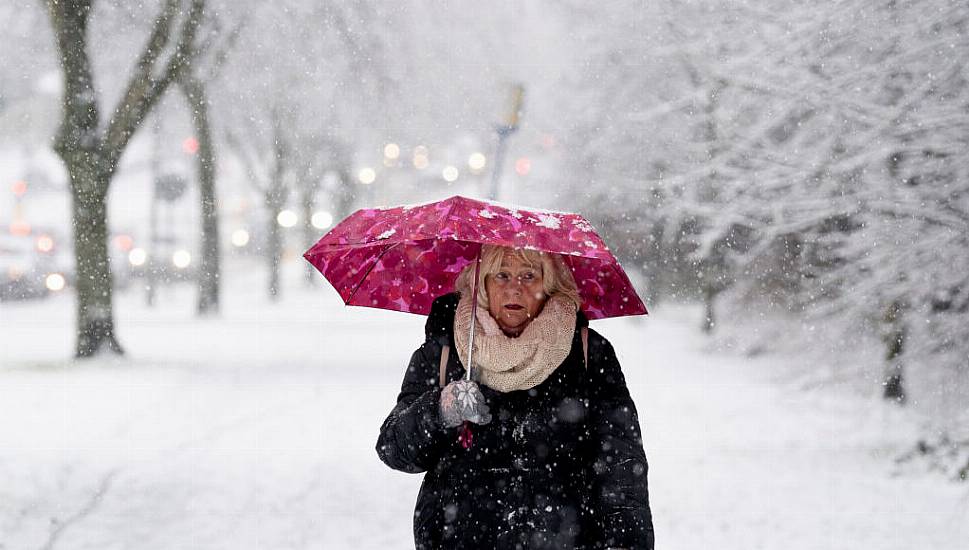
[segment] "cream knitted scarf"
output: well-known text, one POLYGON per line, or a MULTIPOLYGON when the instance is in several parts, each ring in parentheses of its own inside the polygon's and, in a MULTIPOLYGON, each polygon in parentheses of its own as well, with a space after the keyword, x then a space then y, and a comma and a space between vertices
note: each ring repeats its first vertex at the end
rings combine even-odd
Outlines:
MULTIPOLYGON (((560 295, 549 297, 541 313, 529 323, 517 338, 508 337, 501 330, 486 308, 477 307, 473 360, 475 373, 480 382, 500 392, 531 389, 546 380, 570 353, 576 322, 576 306, 569 298, 560 295)), ((465 363, 467 358, 472 302, 468 294, 462 294, 457 307, 454 322, 454 339, 460 362, 465 363)))

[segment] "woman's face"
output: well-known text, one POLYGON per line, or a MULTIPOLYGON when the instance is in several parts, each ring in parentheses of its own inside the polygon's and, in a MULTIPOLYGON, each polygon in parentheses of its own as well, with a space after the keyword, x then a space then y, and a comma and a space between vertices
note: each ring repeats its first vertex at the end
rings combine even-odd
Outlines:
POLYGON ((485 284, 489 302, 489 312, 506 335, 514 337, 519 336, 529 322, 539 314, 547 298, 544 293, 542 266, 532 266, 513 254, 504 254, 498 273, 486 277, 485 284))

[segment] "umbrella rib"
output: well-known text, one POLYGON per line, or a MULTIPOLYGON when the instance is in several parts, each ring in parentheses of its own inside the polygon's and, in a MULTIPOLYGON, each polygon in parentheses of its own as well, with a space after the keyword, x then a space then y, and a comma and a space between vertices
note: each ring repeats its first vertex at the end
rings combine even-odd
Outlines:
POLYGON ((366 272, 359 280, 354 288, 348 296, 345 303, 349 305, 349 303, 353 298, 360 287, 383 256, 389 251, 402 243, 398 242, 383 249, 368 268, 366 272))
MULTIPOLYGON (((441 228, 441 230, 445 229, 448 225, 451 225, 451 215, 456 207, 457 200, 455 199, 450 201, 450 203, 446 212, 445 213, 443 222, 441 228)), ((453 235, 457 236, 457 227, 452 227, 453 232, 454 231, 453 235)))

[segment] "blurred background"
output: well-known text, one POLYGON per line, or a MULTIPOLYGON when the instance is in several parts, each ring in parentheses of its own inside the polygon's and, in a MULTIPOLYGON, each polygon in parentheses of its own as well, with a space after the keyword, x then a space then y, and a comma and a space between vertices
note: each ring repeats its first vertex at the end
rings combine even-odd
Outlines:
MULTIPOLYGON (((891 438, 871 443, 877 463, 927 475, 946 488, 969 478, 969 6, 960 0, 846 0, 817 3, 784 0, 611 2, 604 6, 569 0, 524 2, 176 0, 45 2, 6 0, 0 7, 0 367, 8 392, 40 387, 44 376, 104 368, 149 369, 220 363, 210 347, 192 343, 201 333, 245 364, 325 362, 332 352, 325 330, 397 321, 328 307, 339 299, 301 256, 328 228, 359 207, 431 201, 457 194, 582 213, 602 235, 637 286, 658 324, 666 317, 688 328, 695 347, 708 355, 761 365, 781 387, 860 402, 891 438), (260 338, 262 355, 241 351, 245 337, 260 338), (258 324, 258 334, 236 331, 241 323, 258 324), (286 324, 296 315, 306 332, 286 324)), ((421 319, 411 319, 413 341, 402 338, 402 349, 418 345, 421 319)), ((61 530, 37 527, 51 545, 58 542, 61 530)), ((0 549, 4 527, 23 534, 23 523, 0 521, 0 549)), ((380 402, 391 408, 397 374, 380 402)), ((644 325, 625 323, 631 343, 644 325)), ((969 518, 964 499, 951 513, 969 518)), ((9 426, 9 444, 26 433, 9 426)), ((327 383, 313 374, 320 397, 327 383)), ((409 511, 399 516, 406 536, 409 511)))

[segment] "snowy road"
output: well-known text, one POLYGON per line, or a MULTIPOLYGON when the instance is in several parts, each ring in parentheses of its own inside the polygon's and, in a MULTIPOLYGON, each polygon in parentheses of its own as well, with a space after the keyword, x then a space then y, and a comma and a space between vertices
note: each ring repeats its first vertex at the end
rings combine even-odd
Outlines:
MULTIPOLYGON (((186 288, 165 296, 159 310, 147 310, 135 292, 118 296, 118 318, 128 359, 76 365, 65 361, 73 345, 71 297, 0 307, 0 549, 387 549, 412 547, 409 522, 421 477, 390 471, 377 460, 373 447, 380 422, 392 406, 406 360, 422 338, 423 317, 344 307, 329 290, 291 290, 278 305, 269 305, 261 294, 237 291, 262 282, 230 275, 223 318, 197 321, 191 314, 192 291, 186 288)), ((657 308, 649 319, 597 321, 593 326, 614 342, 645 426, 658 547, 666 549, 961 549, 969 538, 968 489, 929 476, 893 477, 890 457, 912 441, 906 420, 874 398, 802 391, 771 376, 773 364, 802 359, 767 355, 754 359, 713 353, 695 328, 697 311, 687 308, 657 308)))

